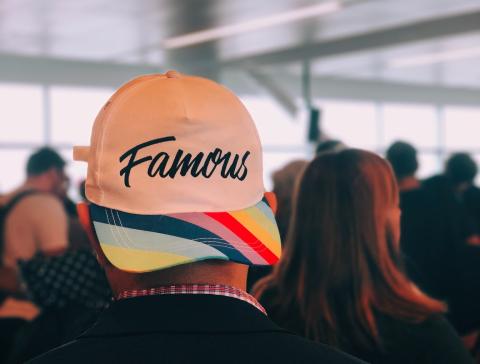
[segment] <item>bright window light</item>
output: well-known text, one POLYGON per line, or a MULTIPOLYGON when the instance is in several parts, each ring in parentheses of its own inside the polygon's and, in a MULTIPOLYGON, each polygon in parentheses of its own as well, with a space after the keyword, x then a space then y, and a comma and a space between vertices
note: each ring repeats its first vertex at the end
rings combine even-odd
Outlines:
POLYGON ((43 140, 43 121, 44 113, 42 93, 42 88, 37 85, 5 84, 0 84, 0 118, 1 122, 0 142, 15 143, 30 143, 41 144, 43 140))
POLYGON ((26 176, 25 173, 26 163, 28 158, 33 151, 32 149, 0 149, 0 163, 2 166, 4 171, 8 171, 8 173, 0 173, 0 194, 4 194, 9 192, 18 187, 24 180, 26 176))
POLYGON ((52 128, 52 139, 53 143, 72 145, 90 145, 90 136, 93 123, 99 111, 109 98, 114 90, 107 89, 68 87, 52 87, 50 91, 51 120, 52 128))
POLYGON ((421 179, 424 179, 440 173, 442 172, 442 162, 438 154, 432 153, 424 153, 420 152, 417 157, 418 159, 419 167, 417 172, 417 176, 421 179))
POLYGON ((271 177, 273 172, 281 168, 289 162, 296 159, 304 159, 308 158, 309 154, 308 148, 305 147, 306 139, 306 122, 305 118, 299 118, 294 120, 271 98, 259 96, 250 96, 246 95, 241 97, 242 101, 250 113, 256 125, 262 144, 264 152, 264 168, 263 172, 266 189, 269 190, 273 187, 271 177))
POLYGON ((268 97, 256 96, 244 96, 240 98, 251 115, 256 125, 263 146, 301 146, 305 144, 307 135, 306 127, 307 123, 305 118, 292 119, 274 100, 268 97))
POLYGON ((374 150, 378 147, 377 142, 377 128, 375 106, 373 103, 361 102, 336 102, 331 101, 321 103, 322 116, 321 121, 322 131, 330 138, 339 140, 351 147, 374 150))
POLYGON ((467 151, 470 149, 480 150, 480 108, 458 107, 445 107, 445 131, 446 145, 447 149, 454 151, 467 151))
POLYGON ((388 104, 384 104, 383 109, 384 128, 383 135, 384 135, 383 146, 387 148, 391 144, 396 141, 400 140, 411 143, 417 148, 434 148, 438 146, 438 125, 436 121, 436 112, 434 106, 424 105, 388 104))

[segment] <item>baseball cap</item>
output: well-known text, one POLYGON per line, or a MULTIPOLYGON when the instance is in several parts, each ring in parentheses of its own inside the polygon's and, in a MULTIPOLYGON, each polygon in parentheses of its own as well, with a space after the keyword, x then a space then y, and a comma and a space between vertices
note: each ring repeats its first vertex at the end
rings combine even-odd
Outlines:
POLYGON ((228 89, 212 81, 199 77, 184 75, 172 70, 166 73, 141 76, 120 87, 107 102, 96 117, 89 147, 74 147, 74 159, 89 162, 85 187, 93 227, 101 247, 108 260, 119 269, 134 272, 146 272, 207 259, 227 260, 250 265, 270 265, 278 261, 281 253, 280 239, 272 208, 272 197, 265 193, 262 175, 262 148, 253 120, 241 101, 228 89))

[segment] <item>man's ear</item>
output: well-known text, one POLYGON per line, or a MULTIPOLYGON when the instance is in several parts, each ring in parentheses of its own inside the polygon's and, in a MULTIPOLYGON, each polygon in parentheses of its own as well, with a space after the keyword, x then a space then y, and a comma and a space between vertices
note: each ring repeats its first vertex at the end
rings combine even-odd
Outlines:
POLYGON ((89 239, 90 245, 94 252, 100 265, 104 266, 110 265, 110 263, 104 254, 97 239, 90 216, 90 213, 88 204, 84 202, 77 203, 77 211, 79 218, 80 223, 86 232, 89 239))
POLYGON ((274 192, 265 192, 264 195, 270 207, 274 214, 276 214, 278 205, 276 196, 274 192))

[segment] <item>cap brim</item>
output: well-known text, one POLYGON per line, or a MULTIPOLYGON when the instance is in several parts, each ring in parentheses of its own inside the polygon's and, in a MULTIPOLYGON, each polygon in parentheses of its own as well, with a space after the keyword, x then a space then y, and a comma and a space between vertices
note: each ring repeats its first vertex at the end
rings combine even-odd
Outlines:
POLYGON ((107 259, 116 267, 125 271, 140 273, 163 269, 183 264, 210 259, 227 260, 248 265, 271 265, 277 262, 281 253, 281 244, 278 229, 274 215, 266 198, 253 206, 242 210, 226 212, 202 212, 161 215, 140 215, 128 213, 92 204, 90 206, 90 214, 99 243, 107 259))

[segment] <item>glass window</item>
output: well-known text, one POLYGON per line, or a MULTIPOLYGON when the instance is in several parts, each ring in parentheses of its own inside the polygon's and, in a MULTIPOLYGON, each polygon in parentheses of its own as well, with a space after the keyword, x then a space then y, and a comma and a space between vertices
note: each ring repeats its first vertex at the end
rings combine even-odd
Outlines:
POLYGON ((0 193, 7 193, 18 187, 22 184, 25 178, 25 171, 27 159, 33 150, 29 149, 23 149, 0 149, 0 164, 3 168, 3 172, 9 172, 0 174, 0 193))
POLYGON ((433 106, 410 105, 394 104, 385 104, 382 109, 382 113, 384 122, 383 139, 383 146, 387 147, 395 141, 400 140, 408 142, 412 144, 417 148, 435 148, 438 144, 438 128, 436 111, 433 106))
POLYGON ((272 99, 267 97, 253 96, 245 96, 241 98, 250 113, 257 127, 262 145, 304 145, 307 137, 306 124, 307 126, 306 118, 300 115, 298 118, 292 118, 272 99))
POLYGON ((89 145, 91 131, 93 123, 99 111, 109 98, 113 92, 111 89, 86 88, 60 87, 53 87, 50 89, 51 121, 52 129, 51 133, 53 143, 72 145, 89 145))
POLYGON ((445 107, 445 128, 446 148, 455 150, 480 149, 480 108, 454 107, 445 107))
POLYGON ((361 148, 373 150, 377 149, 377 131, 375 105, 372 103, 348 102, 337 102, 329 101, 321 103, 322 114, 321 123, 322 130, 328 137, 339 140, 351 147, 361 148))
POLYGON ((424 179, 440 173, 441 173, 442 169, 442 164, 441 159, 438 154, 432 153, 422 153, 421 151, 418 155, 418 159, 419 167, 417 172, 417 176, 421 179, 424 179))
POLYGON ((0 84, 0 122, 2 126, 0 137, 0 141, 11 143, 19 142, 26 143, 41 143, 43 138, 43 121, 44 113, 42 93, 42 89, 40 86, 30 85, 6 84, 0 84))

